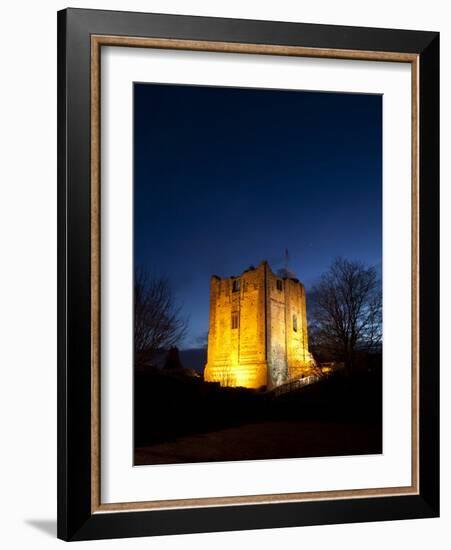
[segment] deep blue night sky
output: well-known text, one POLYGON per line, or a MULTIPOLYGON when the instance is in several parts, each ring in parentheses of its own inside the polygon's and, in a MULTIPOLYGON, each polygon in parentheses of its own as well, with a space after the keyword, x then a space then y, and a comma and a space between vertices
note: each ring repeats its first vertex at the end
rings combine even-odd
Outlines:
POLYGON ((289 249, 289 267, 308 289, 338 255, 379 266, 382 258, 382 95, 265 90, 150 84, 134 84, 134 238, 135 266, 146 266, 153 274, 168 276, 177 301, 189 319, 189 331, 182 348, 199 347, 199 340, 208 330, 210 275, 228 276, 239 273, 266 258, 275 272, 284 265, 284 250, 289 249))

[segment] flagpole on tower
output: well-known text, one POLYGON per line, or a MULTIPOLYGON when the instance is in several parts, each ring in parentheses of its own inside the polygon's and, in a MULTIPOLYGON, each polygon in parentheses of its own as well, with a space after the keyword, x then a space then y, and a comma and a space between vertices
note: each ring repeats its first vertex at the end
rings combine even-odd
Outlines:
POLYGON ((285 248, 285 269, 287 273, 288 271, 289 254, 289 253, 287 248, 285 248))

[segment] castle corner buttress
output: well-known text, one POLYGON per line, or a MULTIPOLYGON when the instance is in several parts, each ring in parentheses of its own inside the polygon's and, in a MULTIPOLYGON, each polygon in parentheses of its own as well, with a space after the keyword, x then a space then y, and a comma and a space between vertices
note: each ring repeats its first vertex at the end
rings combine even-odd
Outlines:
POLYGON ((264 386, 271 389, 289 381, 313 374, 315 367, 315 363, 308 349, 308 339, 306 309, 306 298, 304 286, 295 278, 277 276, 271 270, 267 262, 263 262, 256 268, 250 268, 238 277, 221 278, 213 276, 211 280, 210 295, 210 316, 207 364, 204 371, 204 380, 210 382, 218 382, 223 386, 238 386, 250 388, 259 388, 264 386))

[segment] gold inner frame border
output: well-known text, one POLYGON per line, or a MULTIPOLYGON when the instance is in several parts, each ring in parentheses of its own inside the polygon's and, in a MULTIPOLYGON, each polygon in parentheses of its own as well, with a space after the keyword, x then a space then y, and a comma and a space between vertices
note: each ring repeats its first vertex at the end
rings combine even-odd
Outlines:
POLYGON ((257 44, 101 35, 91 35, 91 241, 91 513, 102 513, 139 510, 154 510, 260 504, 322 500, 415 495, 419 494, 419 55, 408 53, 352 50, 257 44), (412 238, 411 298, 412 304, 412 415, 411 422, 412 438, 412 477, 410 486, 292 493, 162 500, 133 502, 101 503, 100 482, 100 285, 100 211, 101 189, 100 158, 100 106, 101 46, 169 49, 214 52, 360 60, 411 63, 412 128, 411 145, 412 178, 411 195, 412 220, 411 224, 412 238))

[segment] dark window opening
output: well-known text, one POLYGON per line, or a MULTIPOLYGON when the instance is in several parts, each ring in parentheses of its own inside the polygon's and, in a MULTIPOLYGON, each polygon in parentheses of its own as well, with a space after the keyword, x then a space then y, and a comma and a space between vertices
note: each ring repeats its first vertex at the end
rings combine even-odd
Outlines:
POLYGON ((238 292, 240 289, 240 280, 238 279, 234 280, 233 279, 232 288, 232 292, 238 292))
POLYGON ((297 332, 297 318, 296 314, 293 314, 293 331, 297 332))
POLYGON ((283 285, 282 280, 277 280, 276 283, 277 289, 278 291, 282 291, 283 289, 283 285))
POLYGON ((237 312, 232 312, 231 323, 232 330, 233 329, 237 329, 239 325, 239 313, 237 312))

